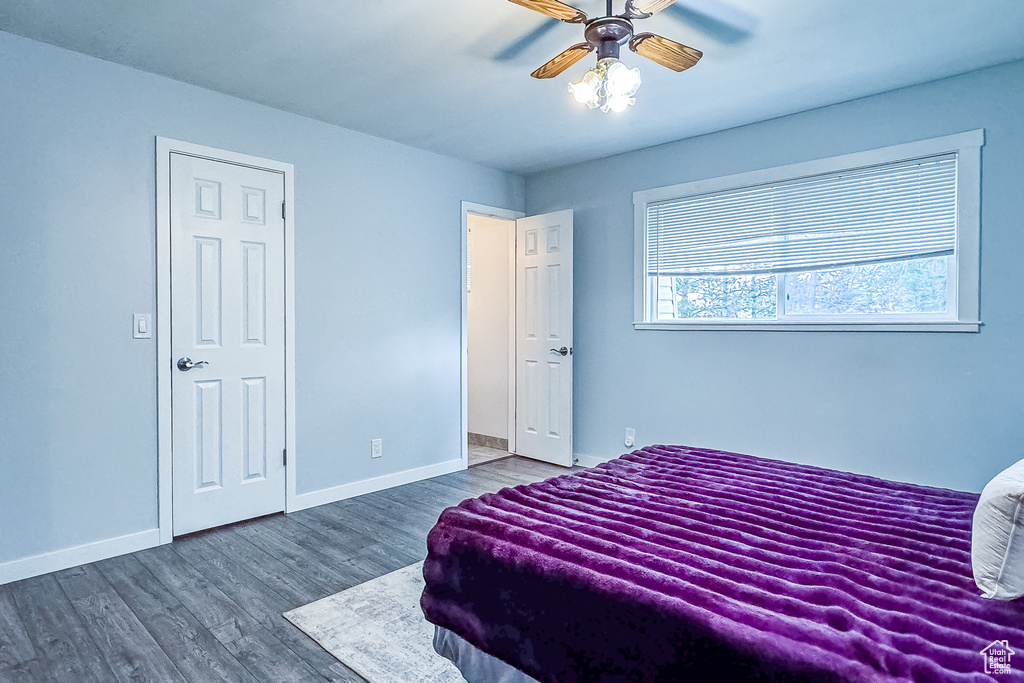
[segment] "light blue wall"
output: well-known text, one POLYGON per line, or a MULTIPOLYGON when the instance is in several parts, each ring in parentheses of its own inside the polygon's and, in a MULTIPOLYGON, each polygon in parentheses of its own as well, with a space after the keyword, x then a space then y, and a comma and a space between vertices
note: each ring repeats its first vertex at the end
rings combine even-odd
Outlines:
MULTIPOLYGON (((605 457, 623 452, 623 428, 635 427, 639 444, 678 443, 721 448, 960 489, 979 490, 994 473, 1024 456, 1024 303, 1024 62, 1017 62, 958 77, 527 177, 527 210, 532 214, 567 208, 575 209, 575 451, 605 457), (634 331, 633 326, 633 217, 631 192, 902 143, 984 127, 981 309, 984 328, 980 333, 838 333, 634 331)), ((642 88, 636 106, 644 106, 642 88)))
POLYGON ((460 232, 462 200, 522 210, 523 179, 274 110, 0 32, 0 434, 0 563, 157 527, 156 342, 131 340, 131 314, 155 311, 155 136, 163 136, 295 164, 296 366, 298 491, 303 493, 460 457, 460 232), (370 439, 384 439, 384 458, 370 460, 370 439))

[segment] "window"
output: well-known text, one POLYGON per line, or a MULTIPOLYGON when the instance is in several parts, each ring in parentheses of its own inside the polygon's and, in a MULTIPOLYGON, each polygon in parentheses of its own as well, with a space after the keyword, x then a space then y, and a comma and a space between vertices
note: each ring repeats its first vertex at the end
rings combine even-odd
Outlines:
POLYGON ((643 329, 849 329, 888 330, 974 331, 978 329, 980 154, 984 131, 979 131, 800 164, 635 193, 636 225, 636 327, 643 329))

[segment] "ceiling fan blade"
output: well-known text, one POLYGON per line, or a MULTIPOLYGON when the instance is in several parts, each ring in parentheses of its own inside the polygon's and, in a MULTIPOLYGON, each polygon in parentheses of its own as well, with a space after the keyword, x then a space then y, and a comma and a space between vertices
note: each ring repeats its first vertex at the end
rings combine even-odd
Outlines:
POLYGON ((580 43, 569 48, 533 72, 531 76, 538 79, 546 79, 555 77, 574 64, 591 52, 595 48, 587 43, 580 43))
POLYGON ((576 8, 556 0, 509 0, 514 3, 541 13, 553 18, 561 20, 570 23, 581 23, 587 20, 586 14, 576 8))
POLYGON ((634 9, 638 12, 644 15, 651 15, 657 13, 676 2, 678 0, 635 0, 632 4, 634 9))
POLYGON ((698 50, 657 35, 652 33, 639 33, 630 40, 629 48, 638 54, 675 71, 681 72, 695 65, 701 58, 703 53, 698 50))

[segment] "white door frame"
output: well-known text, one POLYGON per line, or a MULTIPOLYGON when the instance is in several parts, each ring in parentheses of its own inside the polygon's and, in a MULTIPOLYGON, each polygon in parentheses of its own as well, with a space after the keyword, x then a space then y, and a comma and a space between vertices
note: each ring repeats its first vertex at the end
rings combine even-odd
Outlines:
MULTIPOLYGON (((157 290, 156 313, 157 360, 158 462, 158 519, 160 543, 170 543, 172 539, 172 452, 171 429, 171 370, 173 362, 171 344, 171 295, 170 154, 176 153, 282 173, 285 181, 284 195, 286 211, 284 244, 285 254, 285 422, 287 459, 286 468, 286 512, 294 511, 296 494, 294 309, 294 165, 170 139, 157 136, 156 141, 156 265, 157 290)), ((465 297, 462 310, 465 316, 465 297)))
MULTIPOLYGON (((461 205, 461 263, 461 437, 462 461, 468 466, 468 309, 466 285, 467 277, 468 218, 470 214, 513 221, 526 215, 522 212, 463 201, 461 205)), ((510 231, 510 243, 509 254, 510 264, 509 313, 510 317, 509 334, 509 380, 508 429, 509 451, 514 453, 515 447, 515 292, 515 229, 510 231)))

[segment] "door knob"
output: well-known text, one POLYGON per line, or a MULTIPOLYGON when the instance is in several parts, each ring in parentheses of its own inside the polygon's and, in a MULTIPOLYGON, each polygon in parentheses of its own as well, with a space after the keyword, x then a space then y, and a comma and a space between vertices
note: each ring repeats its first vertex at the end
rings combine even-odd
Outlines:
POLYGON ((550 348, 550 352, 558 353, 559 355, 564 356, 568 355, 569 349, 564 346, 559 349, 550 348))
POLYGON ((184 357, 177 361, 178 370, 185 371, 210 364, 206 361, 193 362, 190 358, 184 357))

